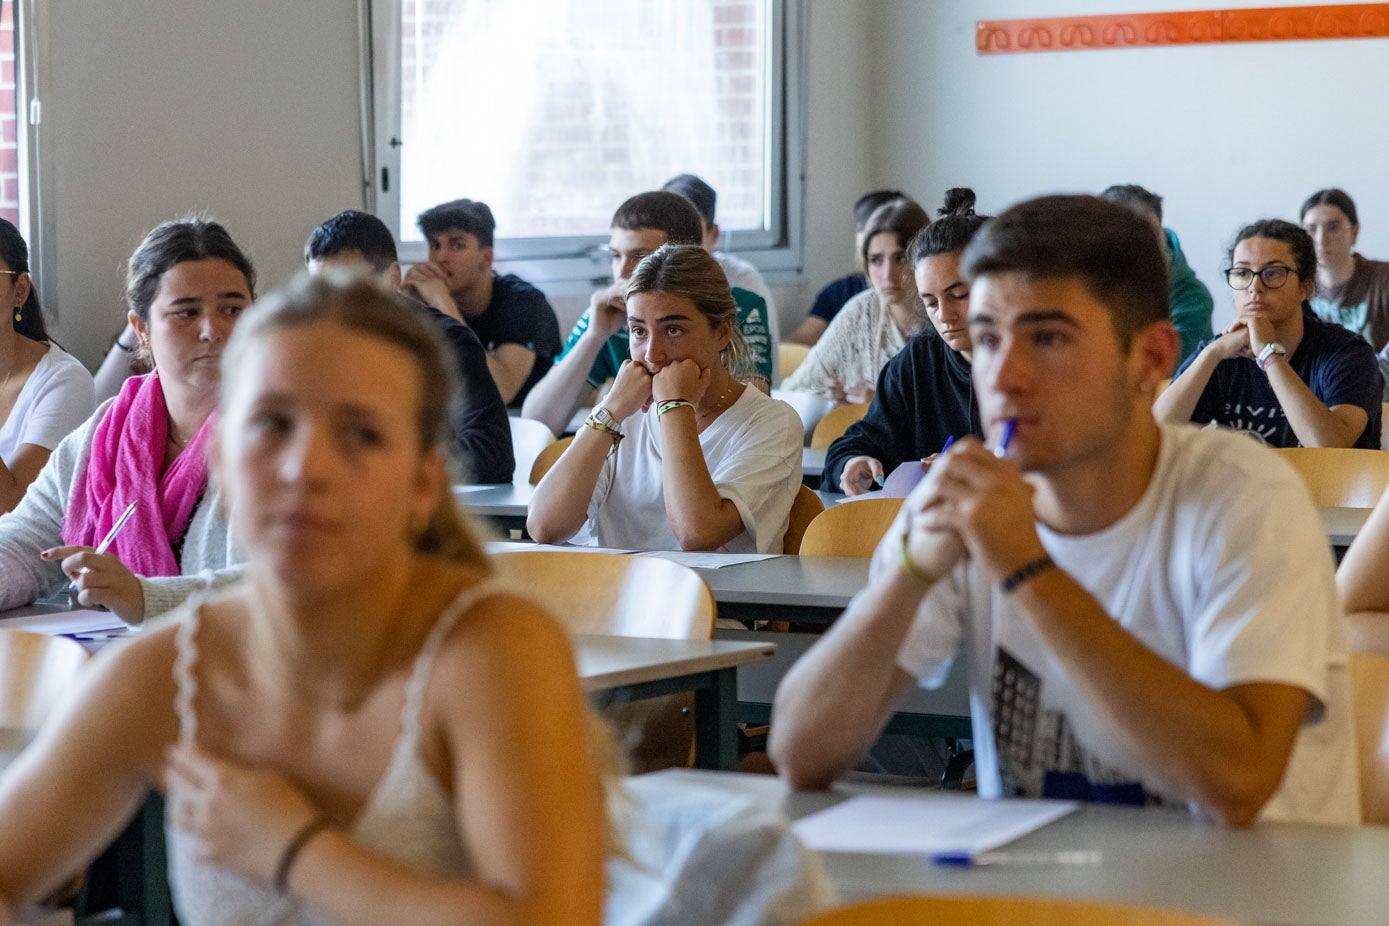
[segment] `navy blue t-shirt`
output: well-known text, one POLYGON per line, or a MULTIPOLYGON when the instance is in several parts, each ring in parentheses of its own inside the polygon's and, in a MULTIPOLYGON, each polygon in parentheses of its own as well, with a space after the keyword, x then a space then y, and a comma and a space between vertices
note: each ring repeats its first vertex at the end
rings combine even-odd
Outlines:
POLYGON ((869 282, 863 273, 855 273, 830 282, 819 293, 808 315, 820 318, 829 323, 847 301, 867 288, 869 282))
MULTIPOLYGON (((1372 347, 1362 338, 1338 325, 1328 323, 1303 309, 1304 337, 1288 360, 1293 370, 1325 406, 1354 405, 1365 409, 1369 422, 1353 447, 1380 449, 1383 382, 1372 347)), ((1254 432, 1273 447, 1301 447, 1266 376, 1253 359, 1236 358, 1220 361, 1195 407, 1191 420, 1199 425, 1213 421, 1222 426, 1254 432)), ((1179 378, 1211 340, 1203 341, 1176 373, 1179 378)))
POLYGON ((541 291, 514 274, 494 276, 491 301, 483 313, 466 321, 489 353, 502 344, 516 343, 532 351, 536 354, 530 374, 510 404, 518 408, 534 384, 548 372, 562 346, 557 318, 547 299, 541 291))

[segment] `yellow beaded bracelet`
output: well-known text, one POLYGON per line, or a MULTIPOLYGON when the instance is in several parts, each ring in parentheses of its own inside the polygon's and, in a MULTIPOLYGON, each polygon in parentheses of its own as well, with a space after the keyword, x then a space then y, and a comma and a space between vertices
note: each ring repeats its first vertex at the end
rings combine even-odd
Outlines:
POLYGON ((901 545, 900 550, 902 571, 922 586, 929 587, 934 584, 934 580, 922 573, 911 561, 908 548, 909 544, 909 531, 904 531, 901 536, 901 545))

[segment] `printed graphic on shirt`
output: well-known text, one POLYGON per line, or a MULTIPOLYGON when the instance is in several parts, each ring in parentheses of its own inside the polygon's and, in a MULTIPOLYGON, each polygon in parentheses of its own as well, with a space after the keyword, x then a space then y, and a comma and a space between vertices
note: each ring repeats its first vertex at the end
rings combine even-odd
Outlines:
POLYGON ((1160 795, 1147 793, 1141 782, 1094 759, 1077 740, 1067 714, 1045 704, 1044 680, 1002 647, 996 647, 991 692, 993 727, 1003 796, 1053 798, 1115 804, 1158 805, 1164 803, 1160 795))
POLYGON ((1285 413, 1279 404, 1256 405, 1240 402, 1225 401, 1224 406, 1224 416, 1218 420, 1220 425, 1236 430, 1242 430, 1257 436, 1266 444, 1274 446, 1283 446, 1284 436, 1289 427, 1285 413))

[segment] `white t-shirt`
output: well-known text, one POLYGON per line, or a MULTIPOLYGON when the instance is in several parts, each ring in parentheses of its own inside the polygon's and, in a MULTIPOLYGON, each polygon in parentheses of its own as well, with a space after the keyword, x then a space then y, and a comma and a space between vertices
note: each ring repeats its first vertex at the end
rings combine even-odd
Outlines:
MULTIPOLYGON (((1038 525, 1041 541, 1056 564, 1098 600, 1112 618, 1155 653, 1215 690, 1251 682, 1275 682, 1302 688, 1316 699, 1294 745, 1282 784, 1260 814, 1262 819, 1351 824, 1359 822, 1358 777, 1352 734, 1347 656, 1329 546, 1305 488, 1289 465, 1242 434, 1164 425, 1158 465, 1143 498, 1115 524, 1094 534, 1063 537, 1038 525)), ((981 796, 1069 796, 1109 787, 1108 797, 1138 792, 1147 803, 1183 804, 1187 801, 1149 772, 1085 698, 993 579, 964 562, 926 596, 897 661, 925 687, 938 687, 958 650, 969 658, 976 769, 981 796)), ((875 553, 875 572, 900 555, 901 521, 875 553)))
MULTIPOLYGON (((718 551, 780 553, 791 509, 802 478, 801 459, 804 432, 799 417, 786 403, 772 399, 751 386, 698 436, 711 477, 721 497, 735 503, 746 529, 718 551)), ((573 542, 626 549, 649 550, 677 550, 681 548, 668 522, 662 487, 662 462, 657 411, 654 402, 647 412, 632 415, 622 424, 625 437, 603 466, 587 511, 588 521, 573 542)))
POLYGON ((18 448, 26 444, 33 444, 51 451, 71 432, 81 425, 91 416, 96 404, 92 376, 81 363, 50 341, 48 349, 26 381, 9 416, 0 427, 0 458, 9 466, 18 448))

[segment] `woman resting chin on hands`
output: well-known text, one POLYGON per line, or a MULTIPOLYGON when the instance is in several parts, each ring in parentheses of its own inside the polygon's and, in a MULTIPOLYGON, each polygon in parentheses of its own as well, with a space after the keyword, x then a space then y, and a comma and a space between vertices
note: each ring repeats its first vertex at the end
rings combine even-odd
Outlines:
POLYGON ((644 259, 633 274, 626 293, 632 360, 623 365, 607 397, 595 408, 571 444, 537 487, 529 508, 527 531, 540 543, 562 543, 576 537, 599 546, 646 550, 718 550, 730 552, 779 552, 801 477, 802 425, 791 407, 744 385, 752 373, 745 342, 734 323, 736 308, 728 283, 717 263, 698 246, 666 245, 644 259))

